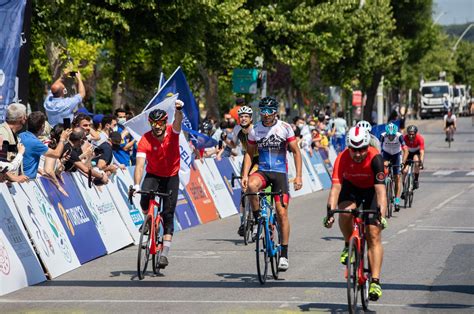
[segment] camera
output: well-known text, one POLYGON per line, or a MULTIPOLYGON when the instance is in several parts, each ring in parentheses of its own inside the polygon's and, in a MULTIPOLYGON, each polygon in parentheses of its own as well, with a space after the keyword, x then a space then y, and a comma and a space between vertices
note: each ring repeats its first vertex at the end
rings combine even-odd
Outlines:
POLYGON ((97 157, 98 156, 102 154, 103 154, 104 151, 103 148, 99 147, 95 147, 94 149, 94 153, 97 157))
POLYGON ((77 71, 71 71, 70 70, 69 75, 71 78, 75 78, 77 73, 77 71))

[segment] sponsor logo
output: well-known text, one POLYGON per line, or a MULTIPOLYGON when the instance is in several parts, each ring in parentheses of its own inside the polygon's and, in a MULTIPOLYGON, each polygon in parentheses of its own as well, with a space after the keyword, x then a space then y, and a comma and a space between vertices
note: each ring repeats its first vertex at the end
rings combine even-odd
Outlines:
POLYGON ((376 177, 378 181, 384 181, 385 177, 385 174, 382 172, 378 172, 380 173, 377 173, 376 177))
POLYGON ((0 238, 0 273, 1 271, 4 275, 8 275, 10 272, 10 261, 8 253, 4 244, 0 238))

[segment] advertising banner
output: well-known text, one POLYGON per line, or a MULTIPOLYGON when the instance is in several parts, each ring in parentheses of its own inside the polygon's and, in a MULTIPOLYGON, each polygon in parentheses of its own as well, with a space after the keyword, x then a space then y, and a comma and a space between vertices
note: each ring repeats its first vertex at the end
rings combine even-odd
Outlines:
MULTIPOLYGON (((184 194, 185 191, 179 190, 177 203, 175 211, 175 218, 179 224, 180 230, 183 230, 194 226, 199 225, 199 219, 195 211, 194 207, 190 203, 184 194)), ((176 232, 176 227, 175 230, 176 232)))
POLYGON ((308 152, 304 151, 306 150, 301 150, 302 159, 303 167, 305 167, 307 171, 310 181, 311 188, 313 192, 316 191, 322 190, 322 185, 317 174, 310 161, 308 152))
POLYGON ((10 191, 19 213, 40 258, 48 273, 50 278, 54 278, 67 272, 79 267, 80 264, 72 243, 67 234, 60 217, 41 190, 35 181, 20 184, 14 183, 10 191))
POLYGON ((41 176, 40 181, 59 217, 61 217, 61 222, 72 244, 81 264, 83 264, 107 253, 106 249, 96 226, 98 217, 93 215, 84 203, 70 174, 65 172, 62 176, 64 182, 63 189, 67 192, 68 197, 58 191, 56 187, 48 180, 41 176))
POLYGON ((324 162, 321 156, 317 150, 313 150, 313 154, 310 158, 312 165, 316 172, 322 185, 323 189, 327 189, 331 188, 331 178, 327 171, 326 166, 325 168, 324 162))
MULTIPOLYGON (((84 202, 91 214, 104 244, 109 254, 118 250, 132 243, 133 241, 109 193, 106 186, 98 186, 93 185, 89 189, 88 182, 88 178, 80 173, 76 172, 72 174, 64 174, 63 177, 68 177, 72 175, 84 202)), ((120 197, 118 194, 116 198, 120 197)))
POLYGON ((119 213, 128 231, 133 238, 134 244, 138 244, 140 235, 139 229, 143 222, 144 221, 142 212, 140 206, 140 195, 136 194, 133 198, 133 204, 130 204, 128 197, 129 186, 133 184, 133 180, 127 170, 118 169, 115 175, 111 176, 109 182, 106 186, 119 213))
POLYGON ((197 213, 202 224, 215 220, 219 218, 216 207, 208 189, 205 184, 203 179, 200 173, 197 169, 193 163, 192 167, 190 169, 190 179, 188 183, 185 188, 185 191, 189 200, 190 200, 194 207, 197 213))
POLYGON ((220 176, 221 176, 228 191, 231 196, 234 203, 236 209, 240 208, 240 201, 242 188, 241 187, 239 179, 234 180, 234 187, 232 187, 232 174, 239 176, 240 174, 239 172, 235 172, 234 167, 231 162, 229 158, 223 158, 220 160, 215 160, 215 164, 219 172, 220 176))
POLYGON ((243 163, 243 157, 245 156, 239 155, 241 156, 230 157, 229 160, 234 168, 234 172, 236 175, 240 175, 241 170, 243 163))
POLYGON ((336 158, 337 158, 337 154, 336 151, 332 145, 330 145, 329 148, 329 159, 331 163, 332 166, 334 166, 336 158))
POLYGON ((46 280, 44 273, 36 254, 30 242, 28 234, 24 228, 12 198, 6 184, 0 184, 0 283, 0 295, 4 295, 22 288, 42 282, 46 280))
POLYGON ((195 163, 199 170, 214 200, 217 209, 221 218, 224 218, 238 213, 232 199, 216 166, 214 160, 210 158, 206 158, 203 163, 201 160, 196 160, 195 163))
POLYGON ((289 192, 291 197, 296 197, 307 194, 312 192, 310 183, 310 179, 306 168, 303 163, 302 168, 302 177, 303 185, 301 189, 297 191, 294 190, 294 182, 296 175, 296 169, 295 167, 293 154, 287 153, 288 167, 289 192))

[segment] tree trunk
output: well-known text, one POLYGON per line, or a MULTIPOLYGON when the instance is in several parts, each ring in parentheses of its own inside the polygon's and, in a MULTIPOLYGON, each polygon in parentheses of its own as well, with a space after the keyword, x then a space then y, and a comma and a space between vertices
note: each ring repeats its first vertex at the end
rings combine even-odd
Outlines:
POLYGON ((220 113, 218 105, 218 74, 210 70, 201 65, 198 65, 198 69, 200 74, 203 79, 205 90, 205 95, 207 115, 205 116, 214 118, 220 121, 220 113))
POLYGON ((114 110, 121 107, 122 103, 123 90, 121 73, 122 71, 122 36, 118 32, 114 32, 114 41, 115 51, 114 58, 113 63, 114 61, 114 67, 112 81, 112 109, 114 110))
POLYGON ((61 54, 64 53, 64 48, 51 41, 46 44, 46 54, 49 62, 53 80, 52 82, 56 81, 62 74, 61 72, 64 68, 66 64, 67 61, 63 60, 60 59, 61 54))
POLYGON ((367 97, 363 115, 365 121, 371 121, 371 115, 376 99, 378 86, 382 77, 382 73, 381 72, 377 72, 373 74, 372 80, 372 84, 367 88, 366 93, 367 97))

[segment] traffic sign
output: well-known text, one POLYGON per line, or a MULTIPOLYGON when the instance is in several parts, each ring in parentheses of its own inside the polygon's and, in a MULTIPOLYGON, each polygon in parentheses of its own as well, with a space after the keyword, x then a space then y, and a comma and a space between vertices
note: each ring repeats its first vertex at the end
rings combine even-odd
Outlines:
POLYGON ((243 94, 257 94, 257 87, 258 69, 234 69, 232 77, 233 92, 243 94))

